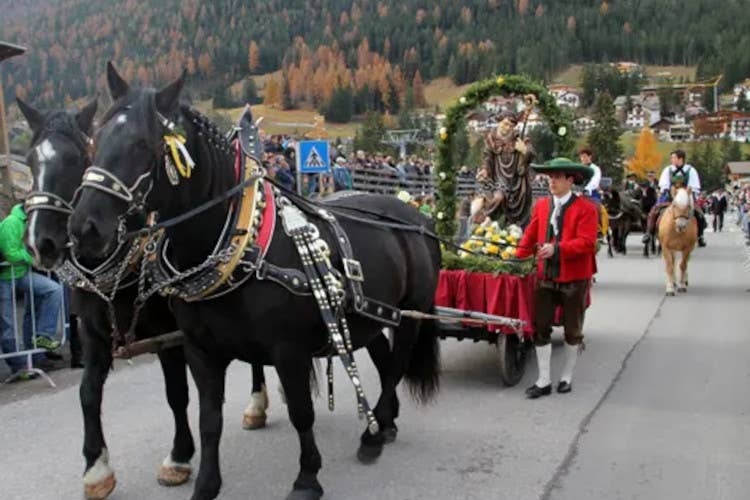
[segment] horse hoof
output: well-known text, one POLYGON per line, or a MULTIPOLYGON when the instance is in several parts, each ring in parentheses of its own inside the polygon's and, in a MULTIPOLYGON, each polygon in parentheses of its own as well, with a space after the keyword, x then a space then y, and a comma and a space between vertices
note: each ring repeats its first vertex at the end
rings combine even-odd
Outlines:
POLYGON ((244 414, 243 419, 242 426, 244 430, 255 430, 263 428, 266 426, 267 417, 266 414, 258 415, 252 415, 244 414))
POLYGON ((313 489, 294 489, 286 498, 286 500, 319 500, 323 496, 323 492, 313 489))
POLYGON ((103 500, 109 497, 116 485, 116 481, 114 472, 103 479, 93 484, 86 484, 84 493, 87 500, 103 500))
POLYGON ((675 292, 673 291, 667 291, 666 294, 666 296, 670 297, 674 297, 675 296, 675 292))
POLYGON ((384 437, 386 445, 387 444, 394 443, 397 437, 398 429, 394 426, 395 427, 390 427, 382 429, 382 433, 384 437))
POLYGON ((686 293, 687 291, 687 287, 679 287, 677 290, 678 293, 686 293))
POLYGON ((169 466, 161 465, 157 479, 158 483, 162 486, 169 487, 178 486, 186 483, 190 479, 192 472, 192 468, 189 466, 179 465, 169 466))
POLYGON ((360 462, 365 465, 369 465, 375 463, 381 455, 383 450, 383 446, 370 446, 360 445, 357 453, 357 457, 360 462))

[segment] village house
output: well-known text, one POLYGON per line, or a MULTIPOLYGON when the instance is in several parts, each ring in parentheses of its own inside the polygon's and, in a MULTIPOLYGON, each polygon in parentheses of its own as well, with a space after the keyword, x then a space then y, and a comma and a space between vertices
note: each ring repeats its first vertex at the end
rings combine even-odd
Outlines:
POLYGON ((750 113, 726 110, 721 110, 715 113, 702 115, 693 120, 694 132, 696 138, 720 138, 726 136, 731 137, 733 129, 733 124, 736 120, 737 134, 744 134, 747 130, 746 126, 750 113))
POLYGON ((750 142, 750 116, 745 116, 743 117, 737 117, 732 119, 730 129, 730 139, 735 141, 746 142, 750 142))
POLYGON ((596 123, 593 119, 587 116, 584 116, 574 120, 573 125, 575 129, 578 134, 585 134, 592 129, 593 129, 596 123))
POLYGON ((732 103, 736 105, 740 95, 744 93, 746 99, 750 102, 750 77, 742 82, 735 85, 733 91, 733 98, 732 103))
POLYGON ((729 179, 735 184, 738 184, 750 180, 750 161, 737 161, 735 162, 729 162, 725 165, 724 170, 729 179))
POLYGON ((576 109, 580 107, 581 103, 580 91, 575 87, 564 85, 554 85, 549 87, 549 91, 555 98, 558 106, 576 109))
POLYGON ((640 104, 636 104, 631 111, 627 112, 625 116, 625 126, 630 129, 639 130, 647 126, 651 127, 653 125, 661 121, 660 110, 656 109, 657 110, 648 109, 644 106, 640 104))

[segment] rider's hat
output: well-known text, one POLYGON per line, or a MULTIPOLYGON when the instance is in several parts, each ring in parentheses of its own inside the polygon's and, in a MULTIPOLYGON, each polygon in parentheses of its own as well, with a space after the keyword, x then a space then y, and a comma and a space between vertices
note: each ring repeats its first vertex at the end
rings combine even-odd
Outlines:
POLYGON ((533 164, 531 165, 537 173, 544 174, 549 174, 557 172, 561 172, 573 176, 575 180, 575 184, 580 185, 586 184, 590 180, 594 173, 591 167, 573 161, 567 158, 560 157, 548 161, 543 164, 533 164))

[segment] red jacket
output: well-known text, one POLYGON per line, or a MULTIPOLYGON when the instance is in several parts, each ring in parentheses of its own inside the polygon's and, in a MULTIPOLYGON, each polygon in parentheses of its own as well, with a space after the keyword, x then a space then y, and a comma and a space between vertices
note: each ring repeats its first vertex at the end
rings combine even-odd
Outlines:
MULTIPOLYGON (((559 258, 560 267, 559 274, 553 281, 561 283, 591 279, 596 270, 596 262, 595 258, 599 216, 597 206, 591 202, 574 194, 574 199, 565 210, 562 226, 562 236, 559 240, 551 239, 556 247, 556 254, 559 258)), ((550 221, 552 202, 550 197, 546 197, 537 201, 534 207, 530 223, 525 230, 517 252, 517 257, 524 258, 533 255, 540 246, 548 241, 547 235, 550 221)), ((538 259, 538 277, 546 280, 544 268, 545 259, 538 259)))

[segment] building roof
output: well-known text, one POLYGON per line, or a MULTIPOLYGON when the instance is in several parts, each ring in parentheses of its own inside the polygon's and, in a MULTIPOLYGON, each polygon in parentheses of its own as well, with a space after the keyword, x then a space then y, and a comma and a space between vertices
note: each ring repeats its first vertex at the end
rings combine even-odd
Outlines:
POLYGON ((27 50, 24 47, 6 42, 0 41, 0 61, 4 60, 17 55, 23 54, 27 50))
POLYGON ((729 162, 727 165, 730 174, 750 175, 750 161, 738 161, 734 162, 729 162))

